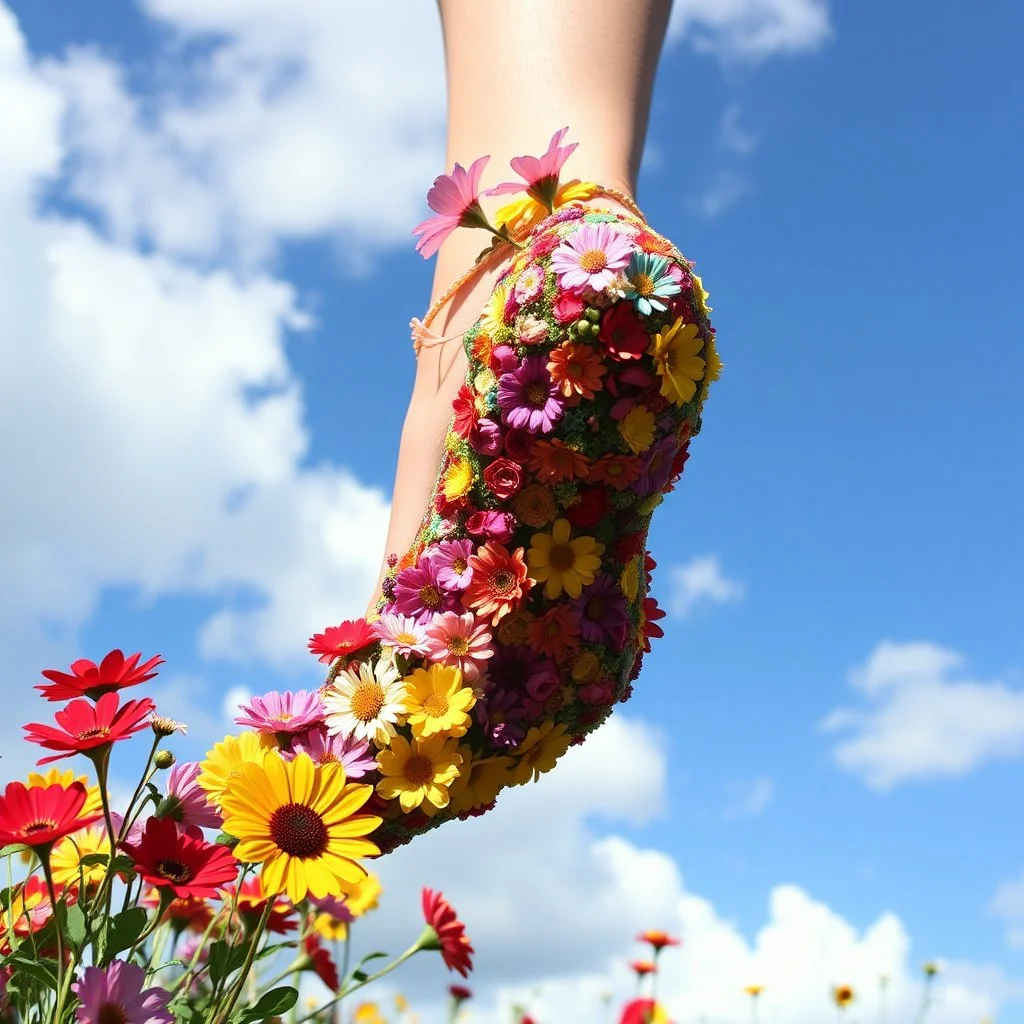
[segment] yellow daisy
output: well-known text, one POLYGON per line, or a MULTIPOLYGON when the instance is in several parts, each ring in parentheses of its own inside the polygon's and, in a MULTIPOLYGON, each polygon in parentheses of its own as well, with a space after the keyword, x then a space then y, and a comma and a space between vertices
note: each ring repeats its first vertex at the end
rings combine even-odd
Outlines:
POLYGON ((470 724, 469 710, 476 704, 476 696, 472 688, 463 685, 463 672, 457 667, 431 663, 429 667, 417 669, 405 679, 407 720, 416 739, 426 739, 438 733, 448 736, 461 737, 465 734, 470 724))
POLYGON ((569 747, 572 738, 566 731, 565 725, 548 721, 537 727, 532 727, 521 744, 514 752, 517 759, 509 780, 512 785, 522 785, 539 779, 540 775, 550 770, 569 747))
POLYGON ((640 454, 647 450, 653 442, 655 429, 655 418, 653 413, 645 406, 639 404, 634 406, 618 424, 618 431, 627 445, 634 454, 640 454))
POLYGON ((463 758, 463 763, 459 777, 453 782, 449 790, 452 810, 457 813, 461 813, 479 808, 493 801, 501 790, 508 785, 510 769, 513 763, 513 758, 506 756, 473 759, 471 749, 467 746, 460 746, 459 751, 463 758))
POLYGON ((98 786, 90 784, 88 776, 84 775, 76 776, 72 769, 50 768, 47 772, 43 773, 32 771, 28 773, 27 787, 45 787, 58 784, 67 789, 76 781, 85 786, 87 792, 86 801, 80 813, 82 817, 102 812, 102 800, 98 786))
POLYGON ((379 877, 374 872, 367 872, 366 876, 354 883, 346 882, 340 886, 340 894, 344 897, 346 906, 353 916, 357 918, 378 907, 382 888, 379 877))
POLYGON ((319 913, 313 921, 313 927, 316 932, 326 939, 332 941, 340 941, 345 939, 348 933, 348 926, 346 922, 327 913, 319 913))
POLYGON ((499 338, 505 329, 504 318, 504 310, 508 297, 510 285, 508 279, 495 286, 484 309, 480 326, 482 331, 487 334, 493 339, 499 338))
POLYGON ((265 896, 285 893, 296 904, 308 894, 320 898, 337 892, 342 883, 359 881, 367 872, 358 859, 380 854, 379 848, 365 837, 383 822, 379 816, 358 813, 373 793, 370 785, 347 783, 343 767, 338 763, 317 765, 303 752, 289 763, 278 757, 267 757, 262 764, 251 762, 243 765, 221 802, 225 831, 239 840, 234 852, 241 862, 262 864, 261 883, 265 896))
POLYGON ((378 794, 386 800, 398 799, 402 810, 407 814, 419 806, 427 815, 432 815, 449 804, 449 786, 459 775, 462 758, 457 749, 457 740, 440 733, 423 740, 407 741, 404 737, 396 736, 388 749, 380 752, 378 762, 381 778, 376 787, 378 794))
POLYGON ((527 557, 531 578, 536 582, 544 582, 544 596, 550 599, 558 598, 564 591, 574 598, 579 597, 584 586, 592 583, 600 566, 600 559, 605 546, 590 536, 581 536, 570 540, 571 526, 568 520, 561 518, 556 520, 550 533, 537 533, 533 535, 527 557))
MULTIPOLYGON (((514 238, 521 239, 538 223, 549 216, 548 206, 528 195, 508 203, 497 210, 495 214, 495 222, 498 227, 506 225, 514 238)), ((594 183, 573 179, 560 186, 553 201, 555 209, 569 202, 584 200, 591 197, 598 189, 594 183)))
POLYGON ((454 501, 466 495, 473 485, 475 476, 472 463, 468 459, 457 457, 450 464, 446 473, 443 488, 444 497, 449 501, 454 501))
POLYGON ((245 731, 236 736, 228 736, 207 752, 206 760, 201 763, 197 782, 208 794, 212 802, 219 803, 224 793, 232 787, 234 781, 240 774, 244 765, 251 763, 262 764, 270 750, 276 747, 272 736, 251 731, 245 731))
POLYGON ((684 324, 682 318, 678 318, 670 327, 654 336, 649 350, 654 359, 657 371, 661 378, 660 394, 676 405, 683 405, 695 395, 697 383, 705 376, 706 362, 699 354, 704 346, 697 324, 684 324))
POLYGON ((639 590, 640 559, 637 555, 626 564, 620 576, 619 584, 628 601, 632 603, 636 600, 639 590))
POLYGON ((103 854, 109 857, 110 846, 105 827, 101 825, 93 825, 64 838, 54 846, 50 855, 50 863, 54 881, 58 886, 78 887, 82 877, 87 890, 99 885, 106 873, 106 864, 97 864, 81 865, 82 858, 96 854, 103 854))

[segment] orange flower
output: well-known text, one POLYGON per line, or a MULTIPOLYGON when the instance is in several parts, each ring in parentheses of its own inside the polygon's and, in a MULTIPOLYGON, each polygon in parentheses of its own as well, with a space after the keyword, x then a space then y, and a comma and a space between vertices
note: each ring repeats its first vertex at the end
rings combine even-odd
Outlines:
POLYGON ((538 528, 546 525, 554 519, 557 512, 557 508, 552 494, 549 488, 541 484, 534 483, 524 488, 512 498, 512 510, 519 521, 531 527, 538 528))
POLYGON ((655 973, 657 969, 655 963, 651 961, 641 960, 631 962, 630 966, 639 979, 649 974, 655 973))
POLYGON ((681 939, 673 936, 662 930, 648 930, 637 936, 638 941, 645 942, 651 945, 656 953, 667 946, 677 946, 681 945, 681 939))
POLYGON ((854 1001, 855 996, 852 987, 844 985, 834 987, 833 994, 834 1000, 837 1007, 844 1008, 854 1001))
POLYGON ((577 647, 580 641, 580 617, 569 605, 563 603, 551 607, 542 618, 534 619, 529 625, 529 640, 532 648, 557 660, 567 649, 577 647))
POLYGON ((493 344, 491 337, 484 331, 480 331, 472 341, 471 350, 472 358, 476 361, 486 366, 489 362, 491 355, 493 344))
POLYGON ((591 464, 588 480, 592 483, 603 483, 617 490, 623 490, 638 479, 642 470, 642 461, 634 455, 608 455, 591 464))
POLYGON ((528 465, 541 481, 547 483, 556 483, 563 480, 587 478, 591 465, 584 456, 566 445, 560 439, 536 441, 532 447, 528 465))
POLYGON ((595 392, 603 389, 602 377, 608 370, 596 352, 589 345, 568 341, 550 352, 547 368, 560 392, 567 398, 580 397, 587 399, 593 399, 595 392))
POLYGON ((468 561, 473 571, 472 579, 464 594, 465 605, 481 619, 490 619, 491 626, 496 626, 525 596, 532 585, 524 558, 524 550, 521 546, 511 553, 502 545, 488 540, 474 555, 470 555, 468 561))

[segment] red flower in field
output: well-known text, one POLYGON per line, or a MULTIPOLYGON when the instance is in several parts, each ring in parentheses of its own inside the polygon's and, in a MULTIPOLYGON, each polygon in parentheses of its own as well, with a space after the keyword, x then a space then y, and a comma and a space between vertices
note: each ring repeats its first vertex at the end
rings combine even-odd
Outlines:
POLYGON ((173 819, 152 817, 147 821, 141 840, 136 844, 122 842, 122 848, 128 852, 134 861, 134 870, 147 882, 161 889, 169 889, 179 899, 217 897, 219 889, 234 881, 238 871, 238 863, 232 852, 224 845, 213 844, 181 832, 173 819))
MULTIPOLYGON (((213 917, 212 909, 205 899, 188 897, 188 898, 172 900, 164 912, 163 920, 173 922, 177 929, 203 933, 213 917)), ((146 891, 141 900, 142 905, 155 910, 159 905, 160 901, 159 891, 155 888, 151 888, 146 891)))
POLYGON ((644 652, 650 652, 651 648, 650 639, 664 637, 664 629, 657 624, 657 620, 665 617, 666 612, 658 606, 656 599, 652 597, 646 597, 643 602, 644 618, 642 630, 644 637, 644 652))
POLYGON ((318 656, 318 662, 329 663, 342 656, 348 656, 361 649, 377 642, 377 638, 363 618, 352 620, 345 620, 337 626, 329 627, 322 633, 315 634, 308 642, 309 651, 318 656))
POLYGON ((465 977, 472 970, 471 955, 475 952, 465 932, 465 926, 458 918, 455 911, 441 893, 436 893, 425 887, 422 891, 422 903, 424 918, 429 928, 433 930, 436 939, 424 944, 424 948, 440 950, 446 966, 451 970, 456 971, 465 977))
POLYGON ((73 782, 67 787, 57 784, 44 787, 37 786, 27 787, 22 782, 10 782, 0 800, 0 847, 13 844, 23 844, 36 849, 46 849, 62 838, 96 821, 102 816, 98 813, 82 814, 88 795, 86 787, 81 782, 73 782))
POLYGON ((682 940, 667 933, 661 930, 648 930, 637 936, 637 940, 648 943, 657 952, 668 946, 678 946, 682 944, 682 940))
POLYGON ((619 1024, 668 1024, 668 1016, 663 1005, 647 997, 633 1000, 624 1007, 621 1015, 619 1024))
POLYGON ((449 993, 452 998, 460 1003, 472 998, 472 992, 468 987, 456 984, 449 986, 449 993))
POLYGON ((309 966, 332 992, 337 992, 340 982, 337 968, 329 951, 323 946, 319 937, 315 932, 308 932, 303 941, 304 951, 310 962, 309 966))
POLYGON ((656 972, 657 968, 654 962, 642 960, 630 962, 630 966, 639 979, 649 974, 656 972))
MULTIPOLYGON (((234 884, 225 886, 225 902, 229 905, 234 899, 238 890, 236 909, 246 927, 251 930, 257 926, 265 910, 268 899, 263 893, 261 882, 258 877, 250 877, 243 882, 240 889, 234 884)), ((274 905, 266 926, 268 932, 284 934, 294 929, 298 923, 293 906, 283 895, 268 898, 273 900, 274 905)))
POLYGON ((41 684, 36 686, 49 701, 60 701, 87 696, 94 700, 105 694, 144 682, 156 676, 156 671, 150 671, 165 660, 160 656, 155 656, 141 665, 137 664, 142 654, 136 653, 126 659, 121 650, 115 649, 107 654, 98 665, 86 659, 76 660, 71 666, 71 675, 55 670, 45 670, 41 674, 51 681, 51 685, 41 684))
POLYGON ((120 708, 118 695, 114 692, 108 692, 99 697, 94 705, 83 699, 74 700, 54 715, 58 728, 39 723, 25 725, 26 739, 47 749, 60 751, 55 755, 38 760, 37 764, 41 765, 80 753, 90 756, 97 756, 117 741, 125 739, 148 726, 148 718, 155 709, 155 703, 149 697, 128 701, 120 708))

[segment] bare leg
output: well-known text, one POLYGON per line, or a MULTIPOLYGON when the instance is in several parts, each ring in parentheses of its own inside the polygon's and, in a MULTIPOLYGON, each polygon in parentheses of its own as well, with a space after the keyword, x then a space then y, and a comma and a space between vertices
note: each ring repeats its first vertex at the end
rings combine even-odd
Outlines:
MULTIPOLYGON (((448 96, 447 171, 455 161, 467 166, 480 155, 492 155, 482 183, 487 187, 512 177, 507 162, 517 155, 542 153, 552 132, 568 124, 571 140, 580 144, 563 171, 565 177, 594 181, 633 194, 645 136, 654 79, 672 0, 438 0, 444 32, 448 96)), ((415 538, 433 488, 453 400, 465 376, 466 358, 460 340, 422 350, 401 440, 386 551, 403 554, 415 538)), ((435 320, 434 328, 444 336, 467 330, 476 319, 502 266, 500 260, 491 260, 435 320)), ((469 267, 488 242, 483 232, 459 228, 438 251, 432 303, 469 267)), ((501 202, 492 199, 489 214, 501 202)))

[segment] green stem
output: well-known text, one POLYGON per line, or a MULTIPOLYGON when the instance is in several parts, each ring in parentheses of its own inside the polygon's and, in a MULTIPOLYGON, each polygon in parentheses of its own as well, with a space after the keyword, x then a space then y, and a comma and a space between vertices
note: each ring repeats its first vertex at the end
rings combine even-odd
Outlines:
POLYGON ((229 989, 224 1007, 220 1008, 213 1019, 212 1024, 225 1024, 239 998, 255 959, 259 943, 274 908, 275 899, 271 896, 267 901, 258 926, 249 937, 250 945, 240 971, 239 976, 233 986, 229 989))
POLYGON ((57 898, 50 863, 50 846, 36 852, 41 863, 50 901, 51 910, 53 917, 57 951, 57 990, 53 1020, 53 1024, 59 1024, 63 1016, 66 992, 64 987, 65 977, 63 939, 62 930, 57 919, 57 898))
POLYGON ((151 765, 160 742, 161 736, 155 736, 140 779, 126 809, 120 832, 117 838, 119 843, 125 839, 133 822, 131 815, 137 801, 146 783, 152 778, 151 765))

